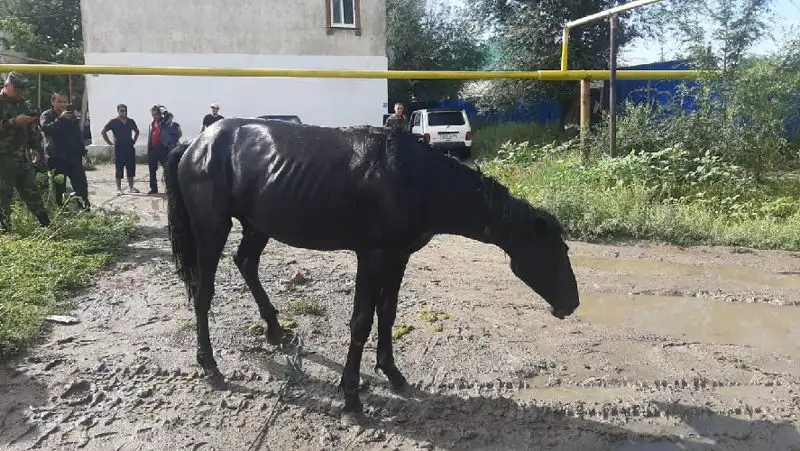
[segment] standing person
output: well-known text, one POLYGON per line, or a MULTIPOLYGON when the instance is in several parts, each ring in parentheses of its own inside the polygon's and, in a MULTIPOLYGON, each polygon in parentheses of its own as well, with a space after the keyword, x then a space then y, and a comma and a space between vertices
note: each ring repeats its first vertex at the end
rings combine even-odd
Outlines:
POLYGON ((82 137, 82 131, 65 93, 55 92, 51 98, 52 108, 42 113, 40 120, 41 127, 46 142, 47 166, 51 173, 51 181, 58 205, 64 205, 64 195, 66 191, 66 177, 69 177, 72 186, 76 193, 83 201, 83 209, 88 210, 90 205, 88 197, 88 184, 82 158, 88 153, 82 137))
POLYGON ((182 131, 179 123, 175 122, 172 114, 162 106, 154 106, 151 110, 153 119, 148 132, 148 159, 150 178, 150 190, 148 194, 158 194, 157 171, 159 165, 164 169, 166 165, 167 155, 172 148, 178 145, 182 135, 182 131))
POLYGON ((39 120, 39 116, 25 113, 24 98, 29 81, 19 72, 10 72, 7 77, 0 92, 0 227, 7 232, 11 225, 10 221, 11 207, 15 188, 29 210, 44 228, 51 223, 43 200, 41 191, 36 181, 34 170, 28 160, 26 152, 34 153, 33 160, 39 161, 43 158, 41 150, 41 137, 33 132, 33 125, 39 120))
POLYGON ((410 130, 410 125, 407 119, 403 114, 404 110, 404 105, 399 102, 394 105, 394 115, 388 117, 385 122, 384 127, 392 130, 395 132, 402 131, 406 131, 406 132, 410 130))
POLYGON ((114 137, 115 174, 115 178, 117 190, 117 195, 121 195, 122 191, 121 184, 123 176, 123 169, 125 170, 128 182, 129 192, 134 193, 138 193, 141 191, 134 187, 134 182, 136 166, 135 156, 135 143, 137 142, 140 132, 135 121, 127 116, 127 107, 124 103, 117 106, 118 117, 111 119, 104 127, 101 133, 103 138, 108 145, 113 145, 106 134, 111 131, 114 137))
POLYGON ((165 170, 166 157, 167 153, 161 141, 161 128, 163 120, 161 109, 157 104, 150 109, 152 120, 148 130, 147 153, 149 176, 150 191, 147 193, 150 195, 158 193, 157 174, 159 164, 165 170))
POLYGON ((211 113, 204 116, 201 129, 201 133, 208 127, 214 123, 224 118, 225 117, 219 114, 219 106, 217 103, 213 103, 210 105, 211 113))

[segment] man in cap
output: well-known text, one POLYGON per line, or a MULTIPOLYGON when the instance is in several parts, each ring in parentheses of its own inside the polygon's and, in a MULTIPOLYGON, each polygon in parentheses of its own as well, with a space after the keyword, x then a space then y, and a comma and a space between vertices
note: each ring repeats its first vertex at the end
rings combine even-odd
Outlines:
POLYGON ((219 106, 217 103, 213 103, 210 105, 211 113, 204 116, 202 125, 201 132, 214 123, 224 118, 225 117, 219 114, 219 106))
POLYGON ((7 232, 10 227, 10 217, 14 188, 29 210, 38 220, 41 226, 49 226, 50 220, 43 199, 41 190, 36 181, 34 170, 30 163, 28 153, 31 152, 34 162, 43 160, 41 136, 35 127, 39 118, 38 114, 28 114, 24 99, 28 84, 27 78, 17 72, 10 72, 4 82, 0 95, 0 228, 7 232))

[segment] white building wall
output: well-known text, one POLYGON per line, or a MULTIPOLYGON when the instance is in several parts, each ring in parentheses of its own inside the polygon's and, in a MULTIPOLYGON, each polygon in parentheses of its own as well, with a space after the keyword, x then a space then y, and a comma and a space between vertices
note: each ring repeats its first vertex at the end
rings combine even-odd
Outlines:
MULTIPOLYGON (((385 52, 385 0, 360 0, 361 29, 327 29, 324 0, 231 0, 219 5, 203 0, 138 0, 127 2, 121 11, 117 3, 106 0, 81 0, 86 65, 259 68, 358 69, 386 70, 388 64, 385 52)), ((116 115, 116 104, 127 104, 129 116, 135 119, 141 130, 137 151, 144 153, 145 134, 150 120, 149 109, 155 104, 163 104, 174 113, 188 139, 197 135, 211 102, 220 103, 222 116, 243 117, 271 114, 296 114, 306 123, 329 126, 380 125, 387 101, 387 81, 382 79, 331 79, 147 76, 89 75, 87 81, 92 138, 90 152, 95 153, 106 147, 99 133, 107 121, 116 115)))

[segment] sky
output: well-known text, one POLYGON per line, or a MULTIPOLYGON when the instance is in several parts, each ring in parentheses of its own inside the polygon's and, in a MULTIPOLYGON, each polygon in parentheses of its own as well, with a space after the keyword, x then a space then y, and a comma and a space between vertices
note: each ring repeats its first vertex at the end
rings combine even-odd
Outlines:
MULTIPOLYGON (((757 54, 762 54, 771 52, 777 49, 780 44, 779 40, 788 34, 795 35, 800 34, 800 0, 774 0, 773 7, 774 17, 770 31, 774 36, 762 39, 750 52, 757 54), (793 31, 789 31, 791 27, 795 27, 793 31)), ((619 65, 630 65, 654 62, 661 60, 662 47, 656 42, 640 40, 633 42, 628 46, 620 51, 619 58, 619 65)), ((675 55, 675 46, 665 45, 663 50, 665 59, 672 59, 675 55)), ((463 0, 434 0, 433 2, 439 2, 456 6, 463 6, 463 0)), ((429 5, 433 1, 429 0, 429 5)))

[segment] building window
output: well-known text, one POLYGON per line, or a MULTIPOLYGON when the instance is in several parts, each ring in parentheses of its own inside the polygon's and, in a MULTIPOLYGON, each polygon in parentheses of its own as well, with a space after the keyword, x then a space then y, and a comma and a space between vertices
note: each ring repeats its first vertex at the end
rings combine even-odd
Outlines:
POLYGON ((331 7, 332 9, 331 14, 332 18, 331 25, 335 27, 340 27, 355 28, 355 0, 331 0, 331 7))
POLYGON ((330 35, 334 29, 340 28, 349 29, 354 29, 356 35, 360 35, 361 30, 360 9, 361 0, 325 0, 326 16, 326 26, 330 35))

